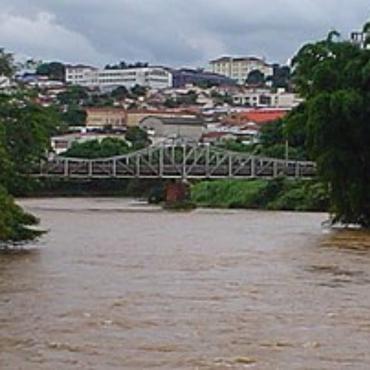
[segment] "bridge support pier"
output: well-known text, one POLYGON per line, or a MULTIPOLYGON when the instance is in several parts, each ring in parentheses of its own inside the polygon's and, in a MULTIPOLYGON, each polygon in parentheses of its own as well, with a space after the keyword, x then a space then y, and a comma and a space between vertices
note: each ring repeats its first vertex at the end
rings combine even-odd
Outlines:
POLYGON ((168 182, 165 188, 165 200, 167 205, 171 205, 180 203, 185 201, 188 200, 189 196, 189 188, 187 184, 185 182, 181 181, 177 181, 173 182, 168 182))

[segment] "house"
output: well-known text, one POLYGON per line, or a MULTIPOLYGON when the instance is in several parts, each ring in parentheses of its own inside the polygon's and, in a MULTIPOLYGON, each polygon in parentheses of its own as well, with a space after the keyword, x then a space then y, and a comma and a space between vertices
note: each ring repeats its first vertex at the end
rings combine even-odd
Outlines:
POLYGON ((175 117, 194 117, 194 113, 192 113, 179 109, 164 109, 160 110, 152 109, 139 109, 135 110, 127 110, 127 126, 132 127, 139 126, 140 122, 145 118, 153 116, 170 117, 168 118, 175 117))
POLYGON ((285 109, 250 109, 243 111, 239 112, 235 112, 231 114, 225 118, 224 122, 228 124, 243 125, 247 123, 253 123, 259 126, 268 123, 284 118, 288 113, 289 111, 285 109))
POLYGON ((284 89, 279 89, 275 92, 273 92, 269 89, 253 88, 255 89, 246 89, 245 91, 236 93, 232 96, 234 105, 237 105, 253 107, 263 107, 280 108, 284 108, 291 109, 299 105, 303 100, 296 94, 288 92, 284 89))
POLYGON ((86 111, 87 116, 86 121, 86 127, 92 129, 101 129, 109 127, 114 128, 126 128, 127 114, 126 109, 109 107, 110 108, 87 108, 86 111))
MULTIPOLYGON (((282 118, 289 112, 285 110, 259 109, 250 109, 245 111, 234 112, 225 117, 222 122, 215 125, 209 126, 208 133, 209 134, 216 136, 215 132, 231 135, 237 138, 244 143, 254 143, 258 142, 258 137, 262 126, 282 118)), ((212 140, 210 138, 206 137, 206 140, 212 140)))
POLYGON ((203 119, 196 117, 188 117, 178 116, 172 117, 154 116, 150 116, 145 118, 140 122, 139 127, 147 131, 152 137, 154 143, 168 139, 180 138, 198 142, 201 138, 205 127, 203 119))
POLYGON ((204 133, 201 138, 201 141, 204 143, 213 144, 222 142, 230 140, 235 140, 239 137, 231 133, 224 131, 212 131, 210 132, 204 133))

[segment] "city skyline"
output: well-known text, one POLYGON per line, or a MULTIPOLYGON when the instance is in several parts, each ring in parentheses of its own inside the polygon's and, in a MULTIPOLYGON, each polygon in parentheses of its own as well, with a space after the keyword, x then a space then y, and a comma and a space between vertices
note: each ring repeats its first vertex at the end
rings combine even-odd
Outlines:
POLYGON ((366 1, 360 0, 350 3, 344 0, 329 0, 323 3, 317 0, 296 1, 292 0, 265 1, 260 5, 248 0, 193 0, 183 1, 153 0, 149 2, 142 0, 108 0, 103 3, 97 0, 66 1, 57 3, 44 0, 13 0, 11 4, 1 4, 2 10, 0 21, 1 46, 16 54, 47 60, 59 60, 69 63, 77 62, 88 63, 101 66, 123 60, 131 62, 139 60, 155 64, 182 66, 205 66, 210 59, 223 55, 255 55, 263 57, 270 62, 286 63, 303 43, 325 36, 330 29, 337 28, 346 38, 350 31, 360 28, 367 19, 369 7, 366 1))

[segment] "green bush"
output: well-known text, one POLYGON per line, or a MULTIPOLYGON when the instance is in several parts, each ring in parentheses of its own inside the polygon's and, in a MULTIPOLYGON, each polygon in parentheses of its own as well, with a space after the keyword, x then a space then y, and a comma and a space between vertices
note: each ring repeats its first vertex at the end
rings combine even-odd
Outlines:
POLYGON ((267 205, 267 209, 280 210, 307 211, 327 211, 329 207, 329 201, 327 189, 325 188, 323 184, 313 180, 285 180, 279 194, 271 201, 267 205))
POLYGON ((0 247, 5 246, 5 242, 10 243, 17 243, 34 239, 35 237, 40 236, 42 232, 29 229, 27 226, 38 224, 38 220, 33 216, 23 211, 19 206, 15 204, 13 199, 6 191, 3 187, 0 187, 0 210, 1 208, 0 217, 0 247))
POLYGON ((199 183, 192 188, 192 201, 196 202, 199 205, 204 206, 224 208, 256 208, 259 193, 264 189, 265 189, 268 183, 264 180, 253 180, 249 181, 237 180, 230 181, 224 180, 220 180, 216 181, 208 181, 199 183))
POLYGON ((279 178, 272 180, 222 180, 201 182, 193 186, 191 193, 192 199, 198 206, 221 208, 260 209, 282 210, 303 211, 327 211, 329 202, 327 189, 319 182, 312 180, 291 180, 284 178, 279 178))

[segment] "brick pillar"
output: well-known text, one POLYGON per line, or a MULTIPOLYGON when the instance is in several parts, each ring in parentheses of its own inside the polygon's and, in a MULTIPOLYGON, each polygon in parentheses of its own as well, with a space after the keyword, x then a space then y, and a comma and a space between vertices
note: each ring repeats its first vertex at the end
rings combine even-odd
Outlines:
POLYGON ((188 193, 186 184, 182 182, 175 182, 171 183, 166 184, 166 203, 168 204, 172 204, 184 201, 187 199, 187 195, 188 193))

